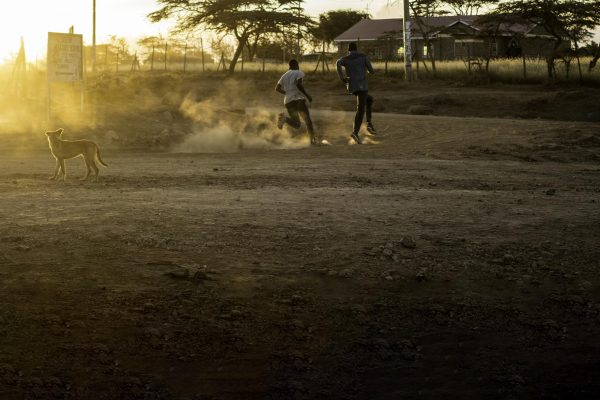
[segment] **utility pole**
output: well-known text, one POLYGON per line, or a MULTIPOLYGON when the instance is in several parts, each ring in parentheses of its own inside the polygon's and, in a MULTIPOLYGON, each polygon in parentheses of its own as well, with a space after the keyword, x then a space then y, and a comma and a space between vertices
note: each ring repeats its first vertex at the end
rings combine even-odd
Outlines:
MULTIPOLYGON (((298 52, 297 56, 299 62, 300 61, 302 57, 301 56, 301 32, 300 23, 298 20, 297 27, 297 44, 298 52)), ((297 1, 297 15, 298 19, 300 18, 302 10, 301 5, 301 1, 297 1)))
POLYGON ((92 70, 95 74, 97 65, 96 64, 96 0, 93 0, 93 37, 92 42, 93 40, 92 47, 92 70))
POLYGON ((411 39, 410 12, 409 0, 403 0, 403 4, 404 8, 403 13, 403 28, 404 50, 405 74, 405 81, 412 81, 412 62, 411 39))

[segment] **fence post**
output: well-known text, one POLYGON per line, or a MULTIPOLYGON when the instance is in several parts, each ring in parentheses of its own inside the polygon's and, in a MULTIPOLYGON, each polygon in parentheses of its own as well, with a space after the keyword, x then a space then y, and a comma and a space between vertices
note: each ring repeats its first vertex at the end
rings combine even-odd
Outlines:
POLYGON ((166 72, 167 68, 167 57, 168 47, 168 43, 166 40, 165 44, 165 48, 164 65, 164 69, 166 72))
POLYGON ((324 75, 325 71, 326 56, 325 53, 325 41, 323 41, 322 46, 322 72, 324 75))
POLYGON ((184 55, 183 71, 184 73, 186 72, 187 56, 187 50, 188 46, 187 43, 185 44, 184 55))
POLYGON ((155 50, 155 46, 154 43, 152 47, 151 62, 151 71, 155 70, 154 69, 154 62, 155 50))
POLYGON ((200 41, 201 51, 202 69, 203 73, 205 70, 205 59, 204 55, 203 40, 201 36, 200 41))

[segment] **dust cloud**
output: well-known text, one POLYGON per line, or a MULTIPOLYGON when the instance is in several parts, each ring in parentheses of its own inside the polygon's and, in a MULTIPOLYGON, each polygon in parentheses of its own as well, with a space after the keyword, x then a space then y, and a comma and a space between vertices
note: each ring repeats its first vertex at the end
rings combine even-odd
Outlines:
POLYGON ((224 96, 218 96, 199 102, 194 101, 193 95, 188 95, 181 104, 180 111, 186 118, 194 122, 193 132, 180 143, 172 147, 172 152, 190 153, 199 152, 209 153, 226 152, 234 152, 249 149, 295 149, 309 146, 309 139, 304 125, 297 130, 287 127, 279 130, 276 125, 277 110, 253 107, 236 107, 231 105, 224 96))

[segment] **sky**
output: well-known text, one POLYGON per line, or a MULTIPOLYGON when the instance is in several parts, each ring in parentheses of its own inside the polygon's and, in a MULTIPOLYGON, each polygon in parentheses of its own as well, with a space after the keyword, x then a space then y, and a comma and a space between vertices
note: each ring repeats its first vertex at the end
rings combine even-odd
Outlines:
MULTIPOLYGON (((17 0, 19 1, 3 2, 0 14, 0 61, 12 59, 19 49, 21 36, 23 37, 28 61, 45 58, 46 50, 47 32, 67 32, 70 26, 74 25, 75 33, 84 34, 84 42, 87 46, 92 43, 92 8, 93 0, 17 0)), ((160 5, 154 0, 97 0, 97 43, 106 43, 110 34, 135 40, 143 36, 161 34, 168 37, 170 24, 165 22, 159 23, 152 23, 146 18, 147 14, 158 9, 160 5)), ((333 9, 349 9, 368 10, 376 18, 401 17, 402 0, 305 0, 304 7, 309 14, 314 15, 333 9)))
MULTIPOLYGON (((23 37, 28 61, 45 57, 46 49, 47 32, 67 32, 72 24, 76 33, 84 34, 84 44, 92 44, 92 10, 93 0, 18 0, 20 1, 3 2, 0 17, 0 61, 12 58, 18 52, 21 37, 23 37)), ((97 8, 97 43, 105 43, 111 34, 134 40, 142 36, 158 34, 168 35, 170 25, 166 23, 152 23, 146 18, 147 14, 158 9, 160 5, 154 0, 96 0, 97 8)), ((315 15, 328 10, 346 8, 365 10, 369 9, 373 15, 388 3, 388 0, 305 0, 304 6, 308 13, 315 15)), ((400 1, 396 0, 399 4, 395 7, 401 9, 400 1)))

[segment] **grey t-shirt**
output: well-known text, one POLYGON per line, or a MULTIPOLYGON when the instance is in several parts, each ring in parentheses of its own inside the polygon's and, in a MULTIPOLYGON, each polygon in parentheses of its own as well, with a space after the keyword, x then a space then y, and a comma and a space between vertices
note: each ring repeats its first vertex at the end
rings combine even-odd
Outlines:
POLYGON ((348 78, 348 88, 349 92, 354 93, 360 91, 368 91, 368 85, 366 76, 367 72, 374 73, 372 65, 368 58, 365 54, 355 51, 351 51, 349 54, 339 59, 336 64, 339 77, 343 79, 342 67, 344 67, 346 71, 346 75, 348 78))

